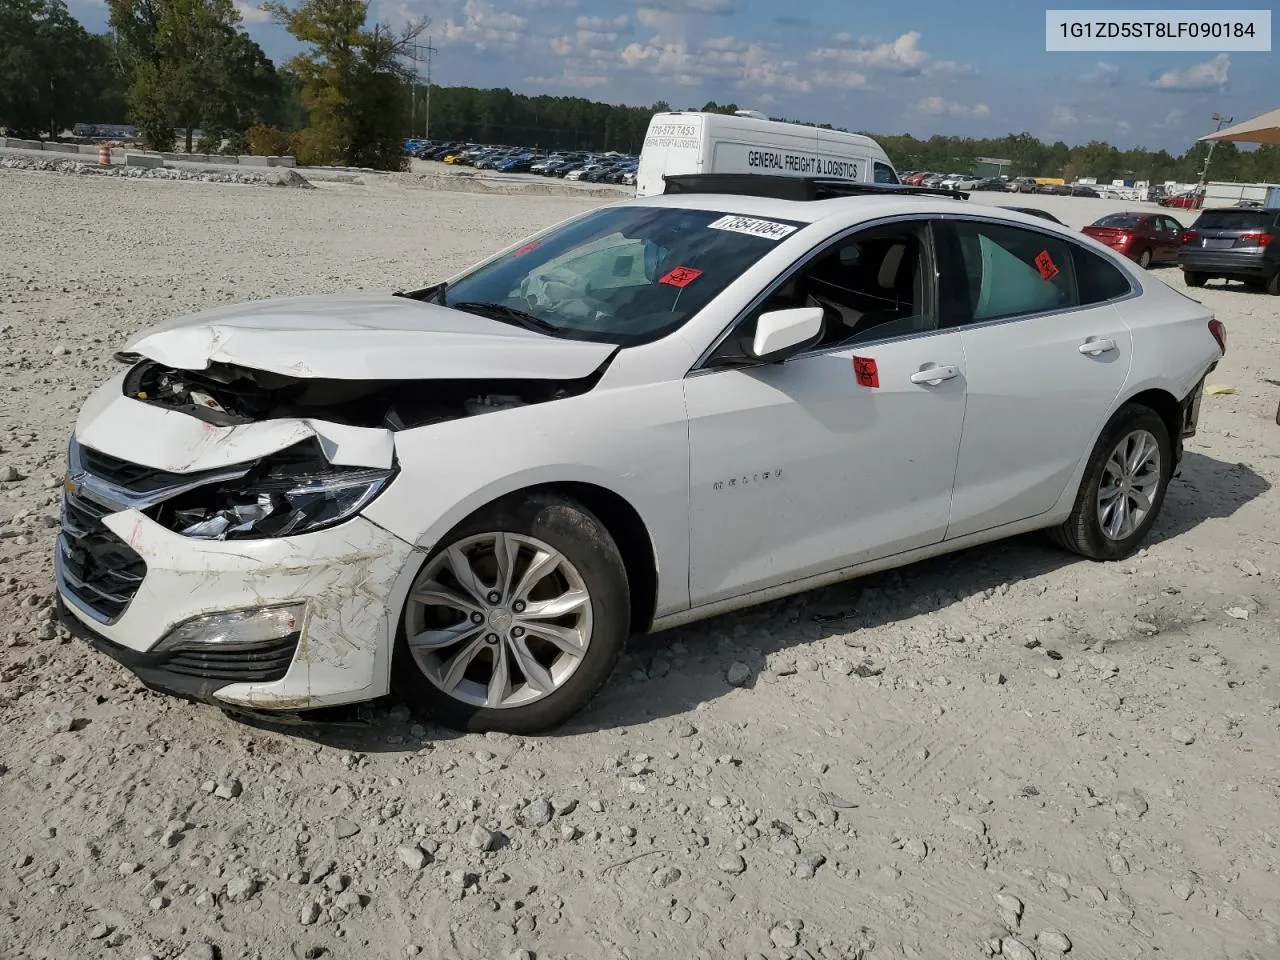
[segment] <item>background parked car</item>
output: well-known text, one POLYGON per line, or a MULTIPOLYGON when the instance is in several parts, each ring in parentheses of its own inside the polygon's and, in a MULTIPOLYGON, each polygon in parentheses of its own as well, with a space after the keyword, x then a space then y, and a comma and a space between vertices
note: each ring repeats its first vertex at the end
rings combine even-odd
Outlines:
POLYGON ((1187 286, 1200 287, 1209 279, 1237 280, 1280 297, 1280 208, 1250 209, 1229 207, 1204 210, 1184 235, 1178 258, 1187 286))
POLYGON ((1083 232, 1136 262, 1145 269, 1153 265, 1177 263, 1184 230, 1183 225, 1169 215, 1134 211, 1108 215, 1083 228, 1083 232))

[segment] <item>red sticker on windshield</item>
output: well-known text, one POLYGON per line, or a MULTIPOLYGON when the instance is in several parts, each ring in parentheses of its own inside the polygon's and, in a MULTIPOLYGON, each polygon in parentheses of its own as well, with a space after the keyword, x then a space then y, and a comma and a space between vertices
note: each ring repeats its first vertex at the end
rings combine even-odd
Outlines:
POLYGON ((702 275, 702 270, 678 265, 658 280, 659 283, 680 288, 685 287, 702 275))
POLYGON ((877 363, 874 358, 869 358, 854 356, 852 362, 856 380, 859 385, 874 388, 880 387, 877 363))
POLYGON ((1059 274, 1059 270, 1056 266, 1047 250, 1044 250, 1035 257, 1035 265, 1041 276, 1046 281, 1051 281, 1059 274))
POLYGON ((537 242, 530 242, 519 248, 514 252, 514 256, 522 256, 529 253, 538 248, 540 244, 537 242))

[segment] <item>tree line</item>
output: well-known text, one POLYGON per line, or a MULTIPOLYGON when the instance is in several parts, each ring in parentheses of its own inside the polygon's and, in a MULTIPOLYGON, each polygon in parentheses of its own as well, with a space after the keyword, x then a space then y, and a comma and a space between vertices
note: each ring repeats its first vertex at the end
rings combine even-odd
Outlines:
MULTIPOLYGON (((425 19, 397 29, 369 21, 366 0, 305 0, 294 8, 274 0, 263 7, 297 39, 304 51, 280 66, 273 63, 245 30, 231 0, 109 0, 111 34, 91 35, 68 11, 64 0, 0 0, 0 125, 16 136, 56 136, 76 122, 136 124, 150 148, 172 150, 179 130, 189 152, 292 153, 303 164, 332 163, 394 170, 404 167, 403 137, 428 133, 434 139, 601 151, 639 152, 651 114, 671 109, 664 101, 641 107, 613 104, 572 96, 525 95, 508 90, 416 85, 405 54, 427 25, 425 19)), ((1025 132, 998 138, 929 137, 861 131, 878 139, 898 168, 963 172, 982 156, 1010 160, 1010 175, 1192 182, 1200 177, 1208 145, 1196 142, 1180 155, 1140 148, 1122 150, 1099 140, 1071 147, 1061 140, 1048 144, 1025 132)), ((1215 148, 1210 179, 1280 182, 1280 146, 1243 150, 1228 142, 1215 148)), ((738 105, 709 102, 685 108, 732 113, 738 105)))

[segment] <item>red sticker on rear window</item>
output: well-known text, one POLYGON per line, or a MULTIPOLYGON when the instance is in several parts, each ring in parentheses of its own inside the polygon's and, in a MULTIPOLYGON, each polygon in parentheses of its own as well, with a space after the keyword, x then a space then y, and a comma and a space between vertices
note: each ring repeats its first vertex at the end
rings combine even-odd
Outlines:
POLYGON ((537 242, 530 242, 517 249, 514 253, 514 256, 522 256, 531 252, 541 245, 537 242))
POLYGON ((1047 250, 1044 250, 1035 257, 1035 265, 1041 276, 1046 281, 1051 281, 1059 274, 1059 270, 1056 266, 1047 250))
POLYGON ((674 268, 659 279, 659 283, 679 288, 683 288, 701 276, 703 271, 689 267, 679 266, 674 268))
POLYGON ((869 387, 876 388, 880 387, 877 363, 874 358, 869 358, 854 356, 852 362, 856 380, 859 385, 869 387))

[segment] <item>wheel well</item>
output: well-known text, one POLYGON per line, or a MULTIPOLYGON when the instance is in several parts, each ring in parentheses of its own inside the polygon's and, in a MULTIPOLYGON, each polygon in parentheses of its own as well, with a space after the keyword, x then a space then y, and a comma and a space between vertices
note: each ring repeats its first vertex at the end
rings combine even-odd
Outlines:
POLYGON ((1147 407, 1159 415, 1168 430, 1171 441, 1176 445, 1182 433, 1181 404, 1172 394, 1160 389, 1149 389, 1129 399, 1128 403, 1147 407))
POLYGON ((591 511, 605 526, 616 543, 623 560, 630 590, 632 633, 647 633, 653 621, 657 597, 657 569, 651 537, 642 519, 631 504, 613 491, 592 484, 577 482, 564 482, 541 485, 528 489, 557 493, 575 500, 591 511))

